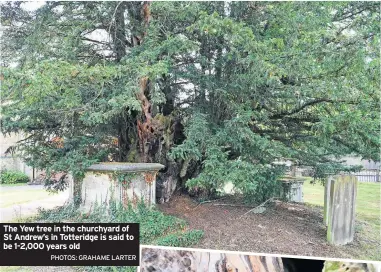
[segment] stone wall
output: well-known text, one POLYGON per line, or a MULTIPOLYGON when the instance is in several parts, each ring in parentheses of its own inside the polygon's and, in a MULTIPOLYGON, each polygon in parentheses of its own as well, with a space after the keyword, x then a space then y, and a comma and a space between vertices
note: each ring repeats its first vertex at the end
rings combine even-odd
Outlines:
POLYGON ((38 171, 30 167, 25 164, 20 156, 9 154, 5 154, 6 150, 10 147, 15 145, 19 141, 26 137, 22 134, 17 134, 13 133, 5 136, 4 134, 0 133, 0 164, 2 169, 13 170, 21 171, 27 175, 31 180, 37 177, 41 172, 38 171))

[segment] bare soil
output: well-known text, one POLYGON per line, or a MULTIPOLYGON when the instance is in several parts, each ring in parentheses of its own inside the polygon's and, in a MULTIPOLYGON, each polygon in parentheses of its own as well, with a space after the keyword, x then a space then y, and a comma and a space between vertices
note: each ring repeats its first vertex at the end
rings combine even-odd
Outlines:
POLYGON ((187 221, 191 229, 199 229, 204 231, 204 238, 192 248, 197 248, 262 253, 337 258, 354 258, 360 256, 361 238, 356 235, 353 243, 343 246, 334 246, 327 243, 326 238, 326 228, 323 223, 323 214, 321 209, 297 203, 286 203, 279 201, 272 202, 263 213, 251 213, 244 215, 250 208, 242 206, 229 206, 231 202, 227 203, 222 201, 198 204, 187 195, 176 195, 170 202, 159 205, 159 209, 167 214, 179 217, 187 221))

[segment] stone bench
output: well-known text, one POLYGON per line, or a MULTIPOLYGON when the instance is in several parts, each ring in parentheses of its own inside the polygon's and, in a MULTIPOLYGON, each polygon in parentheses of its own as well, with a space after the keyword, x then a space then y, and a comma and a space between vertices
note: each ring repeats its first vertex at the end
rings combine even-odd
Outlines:
MULTIPOLYGON (((110 162, 95 164, 88 168, 80 188, 81 200, 82 200, 80 208, 82 211, 89 212, 96 204, 101 205, 108 205, 111 199, 116 202, 125 206, 130 205, 134 208, 142 199, 147 206, 152 206, 156 204, 156 173, 165 167, 163 165, 154 163, 122 163, 110 162)), ((70 190, 71 200, 74 200, 74 184, 71 182, 70 190)))

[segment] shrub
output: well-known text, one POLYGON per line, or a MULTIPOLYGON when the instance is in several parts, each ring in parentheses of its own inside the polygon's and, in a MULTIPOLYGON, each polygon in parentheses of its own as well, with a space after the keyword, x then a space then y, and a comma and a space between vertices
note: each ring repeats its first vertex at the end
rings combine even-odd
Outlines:
MULTIPOLYGON (((147 207, 143 202, 139 203, 137 208, 133 209, 131 206, 125 207, 116 203, 115 201, 110 201, 110 206, 102 205, 95 203, 91 213, 81 213, 71 204, 50 210, 40 209, 35 221, 48 223, 59 222, 96 223, 140 223, 140 243, 145 244, 166 246, 187 247, 196 244, 203 236, 202 230, 192 230, 188 229, 187 223, 183 220, 176 217, 164 214, 158 210, 147 207)), ((137 272, 135 267, 86 266, 83 271, 90 272, 137 272)))
POLYGON ((11 170, 2 170, 0 176, 0 184, 8 184, 25 183, 29 182, 29 177, 25 174, 19 171, 11 170))
POLYGON ((162 237, 159 238, 156 242, 157 245, 163 246, 182 247, 186 247, 191 246, 195 244, 202 238, 204 234, 203 231, 199 230, 188 230, 183 232, 177 233, 172 233, 166 236, 162 237))

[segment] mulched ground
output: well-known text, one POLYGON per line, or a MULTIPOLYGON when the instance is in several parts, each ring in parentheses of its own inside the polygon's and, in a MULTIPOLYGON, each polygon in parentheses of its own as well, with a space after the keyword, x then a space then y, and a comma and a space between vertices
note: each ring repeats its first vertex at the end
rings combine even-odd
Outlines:
POLYGON ((336 258, 354 258, 358 257, 359 242, 357 238, 352 244, 344 246, 332 246, 326 242, 326 228, 323 223, 322 210, 301 204, 276 201, 267 206, 266 211, 260 214, 250 213, 242 217, 250 208, 245 207, 219 206, 223 201, 207 203, 199 205, 186 195, 176 196, 169 202, 159 205, 159 209, 168 214, 184 219, 188 222, 191 229, 199 229, 204 231, 204 238, 192 248, 224 250, 293 255, 336 258))

